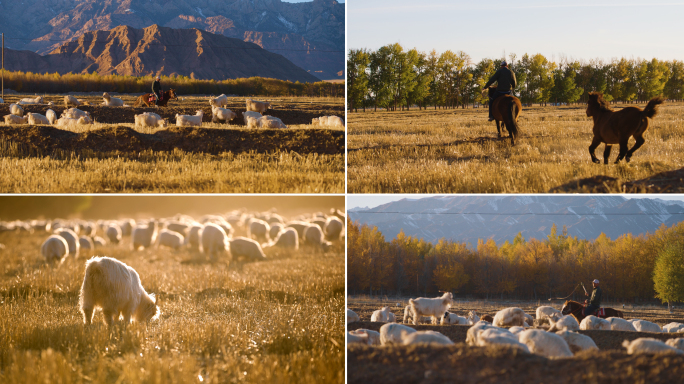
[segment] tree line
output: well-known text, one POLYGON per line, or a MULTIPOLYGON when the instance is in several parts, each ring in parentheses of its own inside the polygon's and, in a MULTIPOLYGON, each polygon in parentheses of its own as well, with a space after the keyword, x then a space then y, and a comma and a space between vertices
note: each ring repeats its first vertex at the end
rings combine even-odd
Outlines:
MULTIPOLYGON (((382 46, 376 51, 365 49, 350 49, 347 60, 347 98, 349 110, 385 108, 392 111, 416 105, 421 108, 433 107, 450 108, 484 105, 489 99, 481 93, 484 85, 500 66, 501 59, 483 59, 476 63, 463 51, 453 52, 449 50, 439 54, 434 50, 428 53, 412 49, 405 51, 399 43, 382 46)), ((563 56, 557 61, 552 61, 540 54, 529 55, 525 53, 520 59, 513 53, 508 58, 509 68, 515 73, 518 85, 514 91, 524 104, 573 103, 587 101, 589 92, 602 92, 607 101, 636 102, 645 101, 662 94, 669 100, 682 100, 684 96, 684 62, 676 60, 670 61, 619 58, 606 62, 600 59, 584 60, 574 60, 563 56)))
MULTIPOLYGON (((182 95, 193 94, 231 94, 241 96, 297 96, 320 97, 342 97, 344 93, 344 85, 340 83, 321 82, 311 83, 301 83, 269 78, 256 77, 222 80, 200 80, 185 76, 161 76, 161 83, 164 90, 174 88, 177 93, 182 95)), ((102 75, 96 73, 86 74, 44 74, 16 71, 4 71, 4 77, 5 87, 21 93, 38 93, 99 92, 137 93, 149 93, 154 80, 153 76, 102 75)))
POLYGON ((438 297, 440 291, 452 291, 455 296, 494 299, 526 299, 543 300, 553 297, 565 297, 575 290, 573 298, 580 301, 585 298, 583 289, 576 286, 582 281, 589 290, 592 279, 599 279, 604 290, 604 301, 648 301, 658 297, 664 302, 684 301, 684 221, 667 228, 664 224, 652 234, 634 236, 628 233, 613 240, 602 234, 594 240, 584 240, 568 235, 565 226, 561 231, 554 225, 546 239, 526 239, 519 233, 513 240, 498 244, 493 240, 479 240, 474 249, 465 243, 441 239, 435 244, 401 233, 388 242, 377 228, 348 221, 347 282, 349 294, 412 296, 438 297))

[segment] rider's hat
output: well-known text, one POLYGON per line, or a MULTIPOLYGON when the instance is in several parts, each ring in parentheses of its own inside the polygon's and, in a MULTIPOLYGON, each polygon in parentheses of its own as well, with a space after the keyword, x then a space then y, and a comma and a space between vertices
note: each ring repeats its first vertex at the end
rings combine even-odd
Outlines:
POLYGON ((599 280, 598 279, 594 279, 593 282, 593 283, 598 284, 599 284, 599 280))
POLYGON ((500 65, 503 66, 507 66, 508 65, 506 61, 504 60, 503 60, 500 65))
POLYGON ((156 76, 156 79, 159 80, 160 78, 160 76, 156 76))

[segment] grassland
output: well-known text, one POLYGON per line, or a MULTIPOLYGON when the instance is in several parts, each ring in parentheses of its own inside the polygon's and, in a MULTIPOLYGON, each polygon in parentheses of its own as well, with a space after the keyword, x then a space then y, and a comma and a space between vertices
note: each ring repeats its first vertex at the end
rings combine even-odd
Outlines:
MULTIPOLYGON (((241 118, 245 98, 230 98, 228 107, 239 115, 230 125, 213 123, 207 97, 191 96, 170 103, 171 107, 166 109, 99 106, 103 99, 97 95, 78 96, 92 105, 81 107, 94 117, 95 124, 37 134, 34 126, 13 126, 14 132, 0 128, 0 191, 15 193, 98 193, 106 192, 163 193, 344 193, 344 129, 314 129, 310 123, 312 118, 323 115, 343 115, 343 98, 269 98, 275 107, 267 113, 280 118, 288 125, 288 130, 246 130, 241 118), (197 108, 204 111, 203 128, 186 130, 173 126, 165 129, 134 127, 133 115, 149 109, 174 122, 176 113, 192 115, 197 108), (72 138, 78 145, 61 147, 63 137, 72 138), (131 140, 121 145, 121 131, 131 140), (218 136, 224 137, 223 143, 214 139, 218 136), (112 149, 113 142, 120 144, 112 149)), ((49 95, 43 99, 56 103, 54 111, 61 114, 63 96, 49 95)), ((0 115, 7 113, 8 104, 28 95, 13 95, 5 98, 6 104, 0 106, 0 115)), ((27 112, 45 113, 47 106, 24 106, 27 112)), ((133 105, 136 95, 117 95, 128 105, 133 105)))
POLYGON ((295 253, 267 253, 269 261, 244 265, 242 269, 230 269, 223 263, 210 263, 201 255, 185 250, 150 249, 133 253, 126 237, 120 246, 107 246, 96 253, 117 258, 137 269, 146 290, 157 295, 162 316, 147 325, 133 323, 125 329, 115 327, 110 331, 102 322, 101 312, 97 312, 92 326, 86 327, 78 310, 78 293, 83 278, 86 253, 57 267, 48 267, 41 259, 39 248, 47 233, 6 232, 0 234, 2 265, 0 269, 0 382, 5 383, 231 383, 342 383, 344 379, 344 244, 337 244, 330 253, 303 250, 295 253))
MULTIPOLYGON (((659 111, 646 133, 646 143, 636 152, 630 163, 611 164, 617 156, 617 146, 613 148, 610 165, 598 165, 591 162, 588 147, 592 139, 592 120, 585 115, 585 106, 538 107, 524 107, 518 123, 523 134, 512 148, 509 140, 497 138, 495 124, 487 122, 487 109, 425 110, 413 110, 401 112, 361 112, 348 114, 348 193, 526 193, 567 192, 625 192, 630 181, 646 179, 662 172, 678 170, 684 167, 684 119, 684 103, 666 103, 659 111)), ((628 191, 634 192, 653 192, 645 183, 628 191)), ((674 180, 681 186, 666 190, 675 191, 682 189, 681 180, 674 180)), ((597 149, 597 156, 602 157, 603 145, 597 149)), ((612 107, 617 110, 627 105, 618 104, 612 107)))

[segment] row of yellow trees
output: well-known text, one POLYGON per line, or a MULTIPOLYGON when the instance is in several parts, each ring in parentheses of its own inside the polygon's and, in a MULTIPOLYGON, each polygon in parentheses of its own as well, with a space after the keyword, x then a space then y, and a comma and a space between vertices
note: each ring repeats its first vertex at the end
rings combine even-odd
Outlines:
MULTIPOLYGON (((185 76, 162 76, 161 81, 163 89, 175 89, 178 94, 232 94, 240 96, 297 96, 320 97, 344 97, 344 84, 324 82, 308 83, 293 82, 269 78, 256 77, 224 80, 200 80, 185 76)), ((5 71, 4 76, 5 88, 12 89, 21 93, 57 93, 80 92, 105 92, 136 93, 151 92, 151 86, 154 80, 153 76, 145 76, 141 77, 131 76, 88 74, 42 74, 17 71, 13 72, 5 71)))
MULTIPOLYGON (((604 289, 604 300, 644 301, 659 297, 666 301, 684 301, 684 275, 677 277, 684 265, 673 276, 672 269, 663 273, 666 290, 654 289, 654 268, 659 255, 673 244, 684 244, 684 222, 668 228, 663 225, 654 233, 636 237, 628 234, 613 240, 602 234, 595 240, 583 240, 568 235, 564 227, 560 234, 554 225, 547 239, 525 239, 519 234, 512 242, 496 243, 492 240, 479 240, 475 250, 464 243, 442 240, 434 244, 400 233, 397 237, 388 242, 377 228, 348 222, 348 293, 353 294, 415 296, 437 296, 439 290, 452 291, 457 295, 481 298, 542 300, 553 297, 566 297, 582 281, 588 288, 592 279, 599 279, 604 289), (668 288, 674 293, 664 293, 668 288)), ((674 257, 673 265, 682 264, 684 252, 669 251, 674 257)), ((585 299, 582 287, 575 291, 575 299, 585 299)))

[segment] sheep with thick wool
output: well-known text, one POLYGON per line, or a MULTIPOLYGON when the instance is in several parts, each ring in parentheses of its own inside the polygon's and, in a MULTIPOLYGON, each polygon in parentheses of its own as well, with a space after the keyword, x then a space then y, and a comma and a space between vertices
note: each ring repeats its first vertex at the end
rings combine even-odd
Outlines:
POLYGON ((103 106, 117 107, 123 107, 124 103, 122 99, 114 97, 111 96, 108 92, 104 92, 103 96, 104 102, 103 101, 103 106))
POLYGON ((252 218, 248 223, 248 236, 257 240, 267 242, 269 238, 270 225, 266 221, 256 218, 252 218))
POLYGON ((340 236, 344 229, 344 223, 340 219, 335 216, 331 216, 326 219, 323 229, 326 239, 330 241, 339 240, 340 236))
POLYGON ((12 103, 14 104, 10 104, 9 110, 11 115, 19 116, 20 117, 24 116, 24 109, 20 106, 16 104, 12 103))
POLYGON ((258 121, 258 127, 261 128, 267 129, 268 128, 273 128, 284 129, 288 127, 282 122, 282 120, 276 117, 267 115, 263 115, 258 121))
POLYGON ((224 122, 227 123, 237 117, 236 113, 233 112, 229 109, 222 108, 218 106, 212 106, 212 123, 224 122))
POLYGON ((432 331, 417 331, 409 333, 403 330, 402 335, 402 343, 405 345, 426 344, 435 345, 453 345, 454 343, 446 336, 438 332, 432 331))
POLYGON ((518 340, 529 348, 531 353, 542 355, 549 358, 572 357, 573 355, 567 342, 560 336, 556 334, 537 329, 529 329, 518 334, 518 340))
POLYGON ((478 334, 488 329, 492 329, 493 328, 502 330, 504 328, 496 327, 486 322, 482 321, 478 321, 478 322, 471 326, 468 330, 466 336, 466 344, 473 346, 477 346, 478 334))
POLYGON ((380 331, 380 340, 382 345, 391 344, 402 344, 403 342, 402 336, 403 337, 412 333, 416 332, 416 330, 410 327, 401 324, 393 323, 388 323, 381 326, 380 331))
POLYGON ((134 115, 135 121, 135 127, 165 128, 168 127, 168 120, 161 118, 161 116, 155 113, 149 112, 145 112, 141 114, 134 115))
POLYGON ((75 128, 79 126, 88 125, 92 124, 92 120, 87 117, 83 117, 77 118, 60 117, 55 123, 56 127, 69 128, 75 128))
POLYGON ((46 116, 36 113, 27 113, 28 121, 27 119, 28 124, 33 125, 50 125, 50 121, 49 120, 46 116))
POLYGON ((522 309, 515 307, 511 307, 500 310, 496 313, 494 317, 492 322, 494 326, 525 326, 525 313, 522 309))
POLYGON ((349 309, 347 309, 346 312, 346 323, 348 324, 352 322, 356 322, 360 321, 360 318, 358 314, 357 314, 353 311, 349 309))
POLYGON ((279 232, 276 237, 268 246, 272 246, 286 249, 297 250, 299 247, 299 237, 296 230, 293 228, 285 228, 279 232))
POLYGON ((228 99, 226 95, 225 94, 221 94, 221 95, 215 98, 210 99, 209 102, 210 106, 214 107, 214 106, 218 107, 222 107, 228 104, 228 99))
POLYGON ((38 96, 34 98, 24 98, 20 100, 17 104, 24 105, 29 105, 44 104, 44 100, 42 96, 38 96))
POLYGON ((247 128, 259 128, 260 126, 259 120, 263 117, 260 113, 251 111, 246 111, 248 112, 242 112, 244 122, 247 128))
POLYGON ((638 319, 629 320, 635 328, 637 332, 646 332, 661 333, 662 331, 661 327, 657 324, 652 322, 647 321, 638 319))
POLYGON ((58 235, 64 238, 69 246, 69 250, 68 254, 74 257, 78 257, 79 251, 80 249, 79 238, 75 231, 68 228, 60 228, 56 230, 55 229, 54 234, 58 235))
POLYGON ((229 241, 230 252, 233 260, 262 261, 266 260, 266 257, 258 241, 244 237, 235 237, 229 241))
POLYGON ((431 317, 432 323, 434 325, 438 324, 438 318, 442 316, 453 304, 453 294, 450 292, 444 292, 443 296, 436 298, 424 298, 422 297, 414 299, 409 299, 409 304, 405 309, 404 320, 408 319, 409 311, 413 319, 413 324, 417 326, 420 316, 427 316, 431 317))
POLYGON ((111 327, 121 314, 124 317, 124 326, 132 321, 145 322, 153 319, 158 316, 159 312, 154 295, 147 293, 141 284, 140 277, 134 269, 122 262, 108 257, 94 257, 86 261, 85 274, 80 294, 79 306, 84 318, 84 322, 87 326, 92 323, 93 313, 96 308, 101 308, 103 313, 105 323, 111 327))
POLYGON ((447 311, 448 312, 445 312, 441 319, 440 323, 441 325, 450 324, 464 325, 468 325, 468 319, 464 317, 458 316, 457 314, 451 313, 447 311))
POLYGON ((103 238, 98 236, 94 236, 93 239, 92 238, 95 248, 98 248, 106 246, 106 240, 103 238))
POLYGON ((611 325, 607 320, 590 315, 583 319, 580 323, 579 330, 611 330, 611 325))
POLYGON ((572 331, 566 330, 556 332, 557 335, 564 339, 570 348, 571 352, 576 353, 580 351, 589 350, 598 350, 597 346, 591 337, 572 331))
POLYGON ((63 111, 60 117, 65 118, 74 119, 78 119, 82 117, 87 118, 86 121, 92 122, 92 118, 89 112, 87 111, 83 111, 77 108, 70 108, 63 111))
POLYGON ((278 235, 284 228, 284 224, 278 223, 269 223, 270 227, 269 232, 269 238, 274 239, 278 236, 278 235))
POLYGON ((627 349, 627 354, 684 354, 684 351, 683 351, 654 338, 639 338, 631 341, 627 340, 623 340, 622 346, 627 349))
POLYGON ((390 311, 391 311, 390 307, 383 307, 382 309, 376 310, 372 313, 371 318, 371 322, 388 322, 389 316, 390 311))
POLYGON ((41 253, 42 255, 48 263, 59 261, 68 255, 69 251, 69 247, 67 241, 62 237, 58 235, 52 235, 44 241, 41 247, 41 253))
POLYGON ((558 310, 550 306, 541 306, 536 309, 536 318, 539 323, 542 323, 549 316, 550 316, 554 314, 562 315, 561 311, 558 310))
POLYGON ((145 248, 149 248, 153 243, 154 245, 156 239, 158 227, 158 223, 154 220, 150 220, 146 225, 136 225, 133 229, 131 236, 132 236, 131 243, 131 250, 140 250, 145 248))
POLYGON ((674 339, 670 339, 666 340, 666 344, 673 347, 684 351, 684 338, 676 338, 674 339))
POLYGON ((271 104, 268 102, 257 101, 249 99, 247 99, 246 102, 246 109, 247 111, 251 111, 258 112, 263 114, 267 109, 271 108, 271 104))
POLYGON ((109 241, 114 244, 118 244, 121 241, 122 237, 122 231, 118 224, 116 223, 110 223, 105 231, 105 234, 109 241))
POLYGON ((194 223, 188 230, 188 234, 186 238, 187 242, 191 249, 195 250, 199 250, 200 246, 200 234, 204 226, 198 223, 194 223))
POLYGON ((92 250, 95 248, 93 240, 88 236, 82 236, 78 238, 79 244, 79 246, 81 250, 92 250))
POLYGON ((80 106, 81 104, 81 102, 77 99, 74 97, 70 95, 68 95, 64 97, 64 103, 66 107, 75 106, 80 106))
POLYGON ((675 333, 684 332, 684 324, 676 322, 672 322, 662 327, 663 332, 670 333, 675 333))
POLYGON ((562 316, 557 313, 553 313, 553 314, 547 317, 551 325, 549 332, 553 332, 565 330, 575 331, 579 330, 579 324, 574 316, 570 315, 562 316))
POLYGON ((11 115, 6 115, 4 116, 4 120, 6 125, 25 124, 29 123, 28 122, 28 116, 21 117, 16 115, 10 114, 11 115))
POLYGON ((175 115, 176 121, 176 126, 180 127, 185 126, 194 126, 201 127, 203 115, 203 110, 197 110, 195 115, 181 115, 177 114, 175 115))
POLYGON ((342 118, 332 115, 334 116, 323 116, 316 118, 312 118, 312 125, 333 127, 344 128, 344 124, 342 118))
POLYGON ((632 323, 622 318, 610 317, 605 320, 609 323, 611 331, 612 330, 625 331, 636 332, 636 329, 632 323))
POLYGON ((480 347, 505 345, 519 349, 529 354, 529 348, 518 340, 518 336, 504 329, 500 329, 491 327, 480 332, 479 331, 475 345, 480 347))
POLYGON ((200 232, 200 252, 208 255, 211 260, 215 260, 218 255, 230 252, 230 246, 228 242, 228 238, 224 230, 220 226, 213 223, 207 223, 200 232))
POLYGON ((177 232, 166 229, 162 229, 158 234, 157 239, 157 249, 161 246, 171 248, 177 250, 183 246, 184 242, 184 236, 177 232))
POLYGON ((46 115, 45 115, 51 125, 55 123, 57 119, 57 115, 56 114, 52 109, 49 109, 46 111, 46 115))
POLYGON ((367 329, 357 329, 349 332, 351 335, 364 337, 362 336, 364 335, 368 336, 367 337, 367 344, 370 345, 381 345, 380 337, 380 333, 379 332, 367 329))

